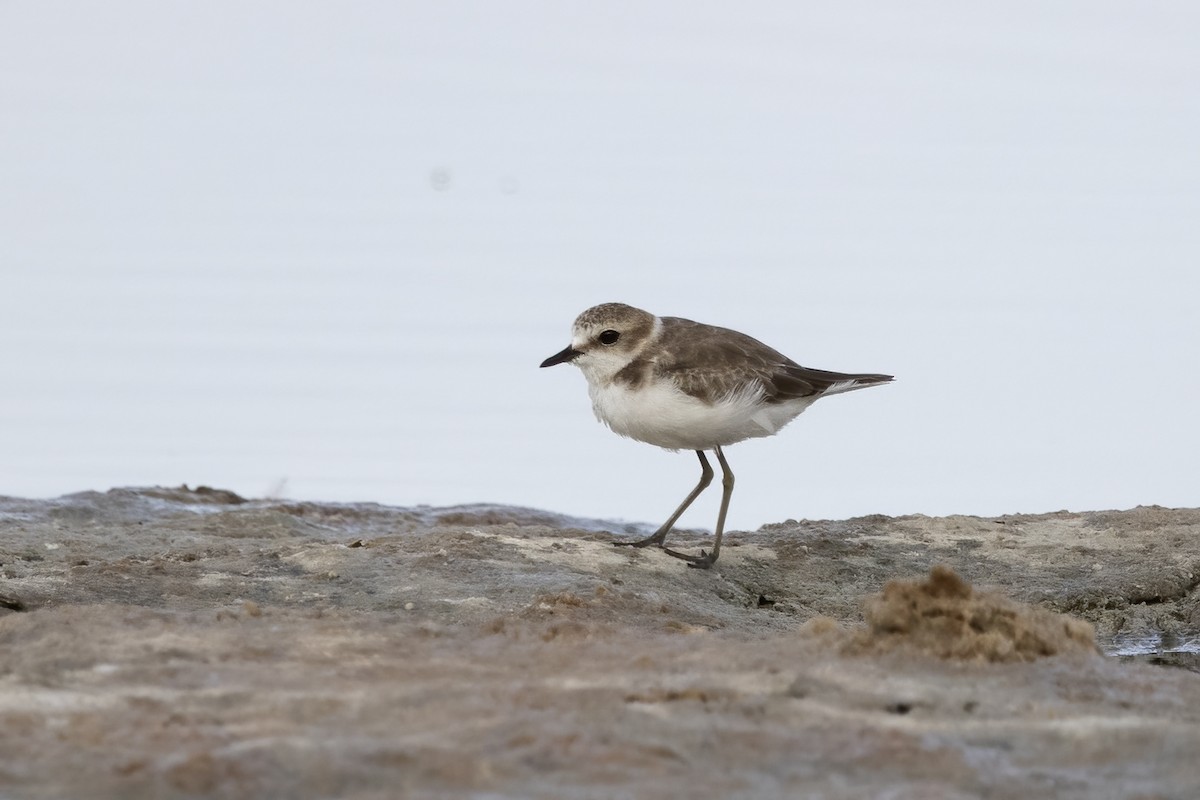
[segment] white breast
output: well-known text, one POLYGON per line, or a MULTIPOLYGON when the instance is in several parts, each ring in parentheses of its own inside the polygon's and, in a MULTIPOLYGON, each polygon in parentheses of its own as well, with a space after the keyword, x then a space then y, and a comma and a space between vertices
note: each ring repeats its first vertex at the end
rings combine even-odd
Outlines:
POLYGON ((803 411, 816 398, 805 398, 780 404, 761 403, 761 388, 754 386, 711 404, 681 392, 667 381, 649 382, 634 390, 614 382, 589 382, 589 391, 596 416, 618 434, 668 449, 702 450, 774 434, 803 411))

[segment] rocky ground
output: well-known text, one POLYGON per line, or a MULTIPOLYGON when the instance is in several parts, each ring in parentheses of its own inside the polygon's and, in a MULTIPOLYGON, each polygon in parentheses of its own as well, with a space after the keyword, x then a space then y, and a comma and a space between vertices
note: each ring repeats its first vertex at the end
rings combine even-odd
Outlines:
MULTIPOLYGON (((1159 508, 987 518, 868 517, 843 521, 790 521, 731 536, 713 570, 694 570, 660 552, 612 547, 635 531, 513 507, 415 509, 245 500, 218 490, 180 488, 85 493, 48 501, 0 500, 0 798, 84 797, 373 798, 412 797, 545 798, 808 797, 849 798, 1195 798, 1200 787, 1200 673, 1194 671, 1200 615, 1200 511, 1159 508), (1141 648, 1142 663, 1108 654, 1141 648)), ((671 544, 698 551, 708 536, 683 532, 671 544)))

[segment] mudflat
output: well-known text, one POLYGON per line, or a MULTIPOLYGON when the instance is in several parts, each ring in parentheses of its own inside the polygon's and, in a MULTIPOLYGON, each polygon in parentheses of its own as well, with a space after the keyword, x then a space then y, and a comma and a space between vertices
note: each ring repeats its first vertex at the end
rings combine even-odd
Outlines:
MULTIPOLYGON (((226 491, 180 487, 89 492, 51 500, 0 500, 0 797, 346 797, 610 798, 614 797, 1187 798, 1200 796, 1200 679, 1186 646, 1200 634, 1200 510, 1159 508, 997 517, 870 517, 839 521, 789 521, 731 534, 713 570, 694 570, 660 552, 611 546, 641 532, 517 507, 467 506, 445 509, 246 500, 226 491), (1112 656, 1127 642, 1160 642, 1162 666, 1112 656)), ((699 550, 708 535, 682 531, 671 545, 699 550)))

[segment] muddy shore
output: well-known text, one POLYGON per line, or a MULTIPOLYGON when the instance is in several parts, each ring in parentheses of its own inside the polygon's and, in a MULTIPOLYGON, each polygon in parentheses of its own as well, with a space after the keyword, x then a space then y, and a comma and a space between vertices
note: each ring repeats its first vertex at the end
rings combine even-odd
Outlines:
MULTIPOLYGON (((472 506, 442 509, 244 500, 221 490, 179 488, 88 492, 51 500, 0 500, 0 797, 288 797, 671 798, 689 794, 718 797, 1200 797, 1200 677, 1187 650, 1200 632, 1200 510, 1158 508, 986 518, 870 517, 841 521, 790 521, 730 535, 715 568, 698 572, 657 551, 614 548, 611 542, 637 534, 620 526, 516 508, 472 506), (1139 663, 1112 655, 1137 642, 1159 643, 1157 659, 1186 668, 1139 663)), ((682 549, 707 546, 707 534, 684 532, 671 542, 682 549)))

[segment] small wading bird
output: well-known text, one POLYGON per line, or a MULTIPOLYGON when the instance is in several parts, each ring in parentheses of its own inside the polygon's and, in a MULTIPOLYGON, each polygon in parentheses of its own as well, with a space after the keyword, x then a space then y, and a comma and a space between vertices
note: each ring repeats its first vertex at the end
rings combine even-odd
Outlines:
POLYGON ((694 449, 702 465, 701 479, 665 523, 649 538, 617 546, 645 547, 654 544, 693 567, 708 568, 718 559, 734 478, 721 448, 747 439, 774 435, 820 397, 887 383, 894 377, 881 374, 846 374, 803 367, 759 341, 741 332, 673 317, 661 317, 621 303, 607 303, 585 310, 574 322, 569 346, 540 363, 543 368, 569 362, 580 368, 586 378, 595 416, 618 434, 671 450, 694 449), (723 493, 711 552, 690 555, 667 548, 664 541, 678 519, 710 483, 714 473, 704 451, 713 450, 723 471, 723 493))

